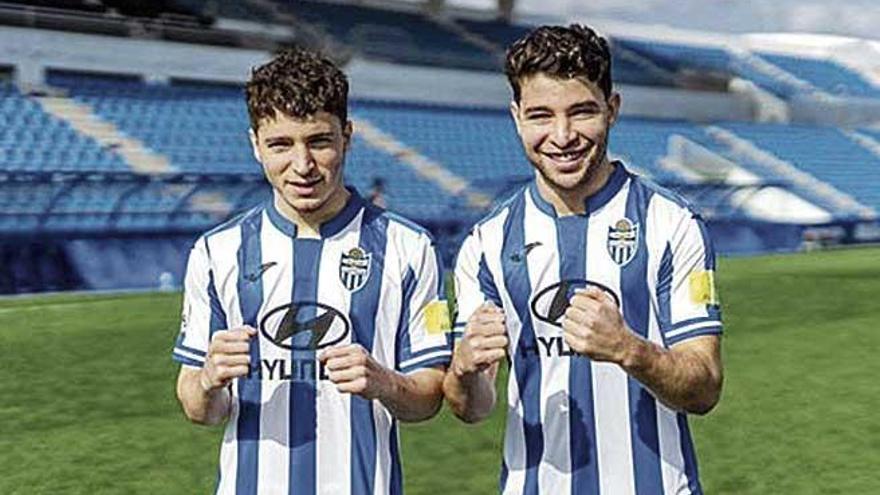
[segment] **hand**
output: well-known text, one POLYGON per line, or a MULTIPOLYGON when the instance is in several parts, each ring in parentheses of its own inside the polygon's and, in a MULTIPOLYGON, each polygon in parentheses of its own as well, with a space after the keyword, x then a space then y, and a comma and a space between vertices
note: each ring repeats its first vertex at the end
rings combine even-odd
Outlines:
POLYGON ((369 400, 378 399, 389 396, 393 383, 393 372, 379 363, 359 344, 351 344, 340 347, 334 347, 325 351, 319 356, 319 360, 324 366, 330 380, 336 385, 339 392, 355 394, 369 400))
POLYGON ((250 339, 256 335, 256 330, 248 326, 244 326, 233 329, 218 331, 213 335, 204 366, 201 371, 199 381, 204 391, 208 392, 225 387, 235 378, 247 375, 250 369, 250 339))
POLYGON ((471 315, 465 328, 463 337, 456 345, 451 367, 454 373, 460 377, 465 375, 483 371, 504 358, 507 353, 508 340, 503 310, 488 301, 482 305, 471 315))
POLYGON ((562 320, 565 341, 571 349, 596 361, 606 361, 622 363, 627 351, 632 344, 634 336, 627 328, 618 307, 608 295, 596 287, 590 287, 577 291, 572 297, 562 320))

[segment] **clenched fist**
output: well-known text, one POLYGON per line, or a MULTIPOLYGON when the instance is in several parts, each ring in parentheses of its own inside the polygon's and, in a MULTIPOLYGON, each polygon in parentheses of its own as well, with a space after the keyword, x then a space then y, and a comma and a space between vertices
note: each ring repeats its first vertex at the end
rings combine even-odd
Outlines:
POLYGON ((562 323, 565 341, 571 349, 596 361, 607 361, 621 363, 635 336, 626 326, 618 307, 608 294, 594 286, 575 292, 570 301, 570 305, 564 315, 562 323))
POLYGON ((204 391, 208 392, 225 387, 235 378, 247 375, 250 367, 250 341, 256 334, 256 330, 248 325, 236 328, 217 332, 213 335, 206 358, 205 364, 199 377, 199 381, 204 391))
POLYGON ((456 345, 451 367, 452 371, 458 376, 479 372, 502 360, 507 354, 508 341, 503 310, 490 302, 486 302, 475 311, 468 320, 462 339, 456 345))
POLYGON ((319 356, 319 360, 323 363, 329 379, 336 385, 339 392, 354 394, 369 400, 385 398, 390 394, 389 389, 392 385, 392 371, 380 364, 359 344, 352 344, 344 346, 329 348, 319 356))

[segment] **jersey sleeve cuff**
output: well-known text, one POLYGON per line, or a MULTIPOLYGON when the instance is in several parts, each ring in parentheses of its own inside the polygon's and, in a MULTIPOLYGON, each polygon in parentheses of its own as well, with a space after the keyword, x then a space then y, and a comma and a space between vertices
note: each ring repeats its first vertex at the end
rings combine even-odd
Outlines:
POLYGON ((452 352, 448 346, 438 346, 421 351, 413 356, 400 362, 397 368, 401 373, 408 374, 418 370, 429 367, 444 366, 450 364, 452 352))
POLYGON ((173 350, 172 355, 172 359, 180 363, 200 368, 204 366, 206 353, 198 350, 181 345, 177 345, 173 350))
POLYGON ((692 338, 705 335, 715 335, 723 333, 723 324, 718 318, 704 317, 684 321, 677 324, 663 333, 664 341, 668 347, 673 345, 692 338))

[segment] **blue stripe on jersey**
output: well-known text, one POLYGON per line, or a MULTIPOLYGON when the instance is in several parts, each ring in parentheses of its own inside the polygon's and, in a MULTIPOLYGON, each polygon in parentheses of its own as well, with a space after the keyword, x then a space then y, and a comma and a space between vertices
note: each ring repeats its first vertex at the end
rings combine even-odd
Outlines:
MULTIPOLYGON (((260 432, 261 398, 261 382, 258 374, 260 359, 259 339, 255 337, 250 342, 251 375, 237 379, 237 389, 239 400, 239 413, 237 427, 237 450, 236 495, 256 495, 258 491, 257 481, 260 432)), ((258 328, 257 315, 263 301, 262 284, 250 282, 245 278, 246 274, 255 273, 262 262, 261 234, 262 222, 262 214, 253 214, 244 219, 240 225, 241 242, 237 254, 239 273, 237 284, 240 308, 243 324, 258 328)))
POLYGON ((217 292, 213 272, 213 270, 209 270, 209 283, 207 291, 209 297, 211 312, 209 326, 209 342, 216 331, 224 329, 227 327, 227 316, 223 308, 217 292))
MULTIPOLYGON (((291 381, 289 407, 290 426, 289 495, 313 495, 316 491, 316 382, 317 376, 315 366, 310 375, 301 380, 291 381)), ((294 276, 291 300, 296 304, 318 301, 318 286, 320 262, 323 241, 319 239, 305 238, 297 238, 293 241, 293 272, 294 276)), ((308 345, 312 338, 311 332, 301 332, 292 337, 291 358, 293 362, 315 362, 316 351, 308 345)), ((297 315, 298 321, 307 321, 317 316, 317 307, 305 306, 297 315)))
POLYGON ((658 308, 658 319, 659 329, 664 345, 668 347, 665 336, 665 332, 671 327, 671 291, 673 276, 673 264, 671 247, 667 241, 659 266, 657 278, 656 293, 658 308))
MULTIPOLYGON (((372 255, 371 273, 364 287, 352 294, 349 315, 352 325, 352 342, 361 345, 368 353, 372 353, 375 331, 375 322, 384 271, 384 266, 388 221, 381 217, 378 210, 368 206, 363 213, 359 246, 366 252, 372 255)), ((376 452, 376 434, 373 413, 372 402, 356 395, 350 395, 351 434, 351 494, 372 494, 375 486, 376 452)), ((393 464, 400 460, 392 458, 393 464)))
MULTIPOLYGON (((694 217, 700 230, 704 249, 704 266, 706 270, 714 271, 716 266, 714 247, 712 242, 706 225, 702 218, 698 215, 694 215, 694 217)), ((721 314, 720 305, 717 304, 713 305, 706 305, 706 309, 709 316, 717 320, 721 321, 721 314)), ((717 333, 721 332, 713 332, 717 333)))
POLYGON ((526 457, 526 468, 525 485, 521 492, 525 495, 535 495, 539 494, 538 479, 538 467, 543 454, 543 437, 540 413, 540 403, 541 366, 539 354, 530 352, 536 341, 528 300, 531 292, 531 286, 526 263, 512 261, 511 258, 524 248, 524 226, 525 208, 524 193, 516 201, 512 203, 503 230, 506 234, 502 248, 501 259, 503 276, 515 310, 521 323, 521 330, 513 358, 513 373, 518 385, 523 411, 523 423, 526 457))
MULTIPOLYGON (((389 495, 402 495, 403 491, 402 484, 402 470, 400 462, 392 462, 389 484, 389 495)), ((399 443, 397 422, 393 421, 390 429, 389 438, 390 457, 399 461, 399 443)))
POLYGON ((710 270, 715 270, 715 255, 713 245, 704 221, 699 215, 693 214, 694 218, 699 228, 703 243, 705 256, 704 265, 705 269, 710 270))
POLYGON ((688 486, 692 495, 702 495, 703 492, 699 480, 696 455, 694 449, 687 419, 684 414, 679 413, 677 416, 682 456, 683 456, 685 474, 688 480, 688 486))
MULTIPOLYGON (((623 300, 624 318, 629 327, 643 338, 648 338, 650 311, 649 307, 650 293, 647 282, 648 278, 648 255, 646 241, 647 208, 654 192, 640 186, 640 182, 633 180, 630 184, 626 205, 625 216, 640 227, 638 233, 638 247, 632 260, 620 269, 621 296, 623 300)), ((656 403, 654 397, 634 378, 627 376, 635 494, 654 494, 662 484, 662 477, 656 403)))
POLYGON ((481 291, 486 299, 493 302, 496 306, 501 307, 502 305, 498 290, 495 284, 486 262, 484 254, 481 254, 477 277, 481 291))
MULTIPOLYGON (((569 445, 571 468, 571 494, 592 493, 599 493, 599 476, 598 471, 595 418, 593 399, 591 359, 574 353, 569 359, 569 445)), ((588 223, 588 217, 583 215, 576 215, 556 218, 557 246, 560 262, 559 280, 582 280, 586 278, 586 258, 588 223)))
POLYGON ((402 290, 401 298, 402 304, 400 318, 397 329, 397 337, 395 340, 395 352, 396 360, 395 367, 399 370, 400 364, 410 358, 411 344, 409 334, 409 322, 411 317, 410 310, 411 299, 416 286, 415 275, 411 267, 408 266, 404 275, 401 286, 402 290))

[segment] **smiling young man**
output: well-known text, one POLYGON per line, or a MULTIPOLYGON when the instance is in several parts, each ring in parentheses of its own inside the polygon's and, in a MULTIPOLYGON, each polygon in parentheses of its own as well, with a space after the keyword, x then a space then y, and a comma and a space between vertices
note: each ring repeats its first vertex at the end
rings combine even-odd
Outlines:
POLYGON ((445 331, 448 326, 436 253, 427 231, 366 202, 355 190, 344 187, 343 169, 353 130, 347 116, 347 78, 332 62, 309 51, 294 48, 255 70, 246 88, 253 150, 272 188, 272 199, 199 237, 192 250, 187 268, 182 326, 172 356, 181 363, 176 393, 187 417, 198 424, 227 423, 220 454, 217 494, 365 494, 400 493, 402 481, 398 451, 397 421, 420 421, 434 416, 441 405, 443 373, 450 357, 445 331))
POLYGON ((714 255, 703 221, 677 196, 637 176, 607 157, 608 136, 619 114, 620 96, 612 90, 608 43, 589 28, 577 25, 567 27, 539 27, 512 45, 507 52, 506 72, 513 91, 511 112, 526 155, 535 170, 535 179, 477 225, 461 247, 455 270, 458 313, 456 326, 461 332, 443 388, 452 410, 467 423, 483 420, 495 406, 495 378, 501 360, 509 359, 507 421, 500 487, 504 494, 602 494, 606 495, 702 493, 686 413, 706 414, 718 402, 722 381, 720 350, 721 320, 713 285, 714 255))

